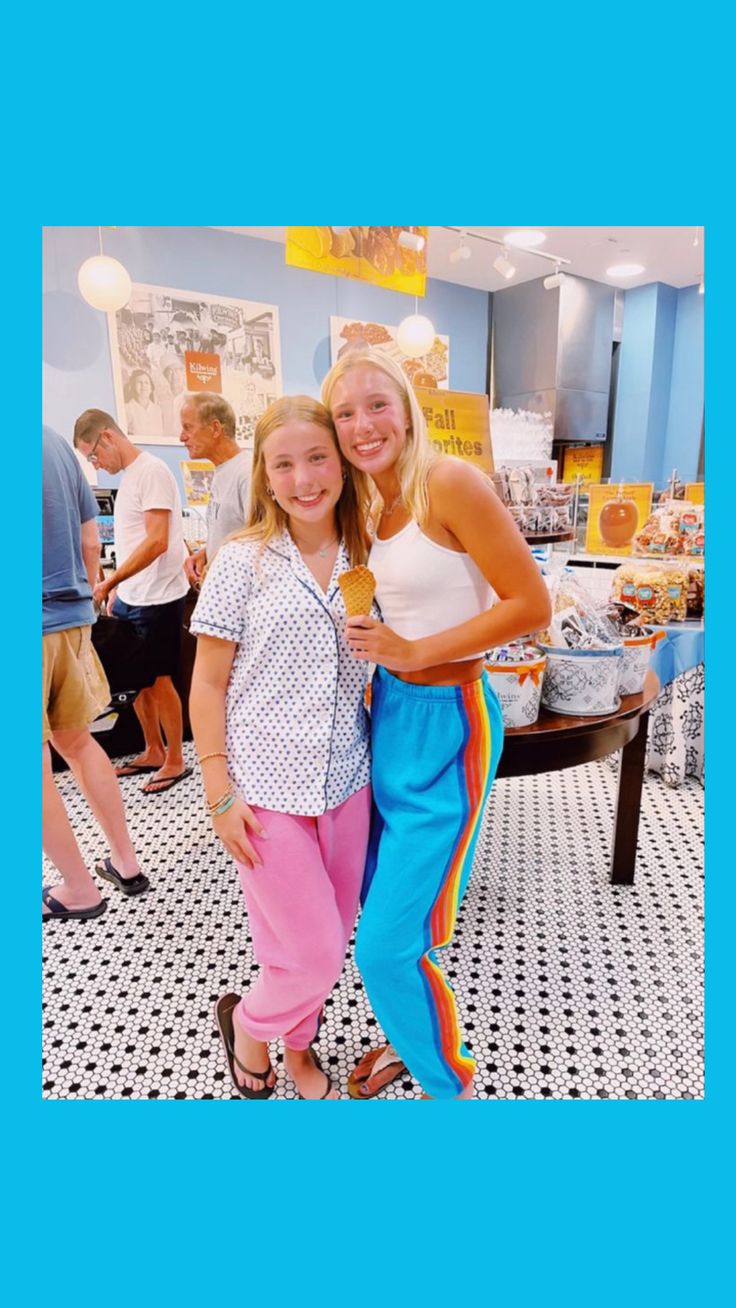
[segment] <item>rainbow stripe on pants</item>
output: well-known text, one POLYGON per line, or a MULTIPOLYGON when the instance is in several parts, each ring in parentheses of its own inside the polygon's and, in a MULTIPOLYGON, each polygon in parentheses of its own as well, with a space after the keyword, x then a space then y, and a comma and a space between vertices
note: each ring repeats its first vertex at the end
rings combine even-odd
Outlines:
POLYGON ((372 724, 374 816, 363 893, 363 910, 356 939, 356 957, 372 1006, 388 1038, 425 1092, 434 1098, 455 1098, 472 1078, 476 1065, 462 1038, 453 990, 439 965, 436 951, 451 942, 458 909, 468 884, 483 811, 497 768, 504 737, 500 706, 486 675, 468 685, 449 688, 406 684, 379 667, 373 679, 372 724))

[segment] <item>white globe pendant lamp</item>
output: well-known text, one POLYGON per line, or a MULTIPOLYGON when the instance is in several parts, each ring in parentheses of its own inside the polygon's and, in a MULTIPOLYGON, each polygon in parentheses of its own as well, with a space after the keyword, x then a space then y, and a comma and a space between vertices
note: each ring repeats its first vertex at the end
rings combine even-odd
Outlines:
POLYGON ((397 328, 397 341, 402 352, 409 357, 414 358, 423 356, 431 350, 436 334, 434 325, 428 317, 415 313, 404 318, 397 328))
POLYGON ((132 293, 132 281, 127 271, 119 260, 103 255, 101 228, 99 232, 100 253, 85 260, 78 272, 78 285, 81 295, 93 308, 107 312, 112 312, 122 308, 128 303, 132 293))

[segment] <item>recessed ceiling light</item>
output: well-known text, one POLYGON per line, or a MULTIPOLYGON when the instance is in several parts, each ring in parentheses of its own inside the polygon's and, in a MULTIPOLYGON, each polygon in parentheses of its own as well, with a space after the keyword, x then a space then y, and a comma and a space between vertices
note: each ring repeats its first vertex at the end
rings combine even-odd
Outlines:
POLYGON ((513 246, 517 248, 534 248, 543 244, 546 240, 546 234, 537 230, 519 230, 521 231, 512 232, 504 237, 505 244, 513 246))
POLYGON ((623 263, 611 266, 606 269, 606 275, 613 277, 623 278, 636 276, 645 271, 645 266, 637 263, 623 263))

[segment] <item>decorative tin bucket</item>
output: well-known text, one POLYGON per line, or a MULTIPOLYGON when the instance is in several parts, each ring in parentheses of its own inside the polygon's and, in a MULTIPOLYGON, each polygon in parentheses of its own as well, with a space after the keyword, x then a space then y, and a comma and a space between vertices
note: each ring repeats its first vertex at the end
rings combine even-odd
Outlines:
POLYGON ((657 643, 665 637, 666 633, 662 631, 655 631, 650 627, 642 627, 642 637, 623 638, 623 654, 619 684, 619 693, 624 696, 641 692, 652 653, 657 643))
POLYGON ((542 692, 542 705, 552 712, 574 716, 595 716, 616 712, 620 705, 618 688, 623 650, 623 644, 587 649, 573 649, 540 645, 548 657, 542 692))
POLYGON ((516 728, 530 725, 537 721, 540 706, 546 656, 540 653, 534 660, 519 663, 485 662, 485 668, 491 679, 491 683, 498 696, 502 711, 504 726, 508 728, 516 728))

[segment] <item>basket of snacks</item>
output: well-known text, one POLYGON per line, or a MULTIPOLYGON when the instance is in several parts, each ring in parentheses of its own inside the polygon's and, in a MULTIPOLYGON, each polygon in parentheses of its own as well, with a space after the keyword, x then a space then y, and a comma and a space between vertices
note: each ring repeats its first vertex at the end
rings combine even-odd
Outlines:
POLYGON ((518 728, 533 724, 538 719, 546 661, 546 657, 534 644, 519 642, 494 649, 486 655, 485 668, 489 675, 492 687, 498 695, 505 728, 518 728))
POLYGON ((567 572, 546 578, 551 594, 553 613, 549 628, 534 638, 547 657, 541 703, 551 712, 576 716, 599 716, 617 711, 620 705, 619 684, 623 654, 623 644, 615 629, 605 616, 598 611, 594 601, 567 572))

